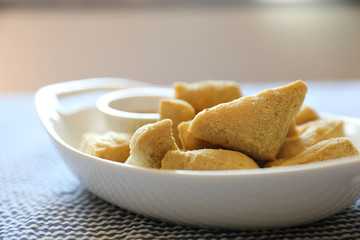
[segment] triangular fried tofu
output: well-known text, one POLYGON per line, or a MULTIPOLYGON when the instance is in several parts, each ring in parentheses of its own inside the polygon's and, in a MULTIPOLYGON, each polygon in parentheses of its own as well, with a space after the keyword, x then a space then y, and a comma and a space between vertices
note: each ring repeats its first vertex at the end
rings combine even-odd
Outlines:
POLYGON ((188 130, 191 123, 191 121, 184 121, 178 125, 178 129, 179 137, 181 142, 182 150, 184 151, 202 149, 206 149, 213 148, 215 149, 220 147, 218 146, 217 146, 207 141, 194 137, 188 130))
POLYGON ((307 91, 307 86, 303 81, 299 80, 279 88, 265 90, 254 96, 250 96, 242 97, 231 102, 220 104, 212 108, 203 110, 195 117, 190 126, 189 131, 196 137, 210 142, 214 144, 218 144, 230 149, 240 151, 257 160, 270 161, 274 160, 286 138, 291 122, 301 106, 307 91))
POLYGON ((179 150, 172 135, 172 121, 169 119, 165 119, 152 124, 148 124, 141 127, 135 132, 130 141, 130 156, 124 163, 143 167, 156 168, 161 168, 161 161, 167 151, 172 150, 179 150))
POLYGON ((123 163, 128 157, 130 152, 129 143, 131 136, 130 134, 109 131, 109 132, 103 134, 87 133, 83 135, 79 149, 85 153, 98 157, 106 159, 123 163))
POLYGON ((285 160, 280 160, 279 164, 273 166, 286 166, 318 162, 333 159, 351 156, 355 155, 359 155, 359 153, 355 146, 352 143, 349 138, 343 137, 337 138, 331 138, 327 140, 322 141, 308 148, 296 156, 292 158, 285 160))
POLYGON ((190 103, 194 108, 197 113, 203 110, 203 109, 212 107, 218 104, 228 102, 241 97, 242 95, 241 91, 237 83, 232 81, 218 80, 208 80, 204 81, 192 83, 178 82, 174 84, 174 94, 176 99, 181 99, 186 101, 190 103))
POLYGON ((284 142, 276 158, 287 159, 292 158, 307 148, 319 142, 330 138, 343 137, 344 135, 344 129, 343 131, 344 124, 342 120, 332 119, 318 119, 303 124, 297 127, 298 135, 291 137, 287 137, 284 142))
POLYGON ((178 126, 181 122, 191 120, 195 117, 195 111, 193 107, 187 102, 183 100, 177 99, 165 98, 160 100, 159 107, 160 120, 165 119, 171 119, 173 124, 172 127, 173 135, 175 139, 177 145, 181 148, 181 142, 179 137, 178 126))
POLYGON ((310 121, 312 121, 316 120, 320 118, 318 114, 315 111, 315 110, 308 106, 303 105, 300 109, 298 113, 295 115, 294 119, 296 123, 296 125, 300 125, 306 123, 310 121))

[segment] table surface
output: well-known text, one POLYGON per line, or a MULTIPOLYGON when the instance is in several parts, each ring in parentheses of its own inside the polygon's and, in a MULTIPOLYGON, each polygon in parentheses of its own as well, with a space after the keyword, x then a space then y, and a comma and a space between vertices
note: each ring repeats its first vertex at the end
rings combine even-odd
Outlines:
MULTIPOLYGON (((244 231, 227 231, 216 229, 205 229, 171 224, 152 219, 146 218, 113 205, 99 198, 86 190, 70 172, 58 154, 45 130, 42 126, 35 110, 33 94, 15 94, 0 94, 0 220, 0 239, 153 239, 305 239, 360 239, 360 200, 340 213, 327 219, 305 226, 284 229, 244 231)), ((360 118, 360 81, 330 82, 324 85, 314 82, 309 84, 309 93, 306 102, 323 112, 327 112, 360 118)), ((242 91, 250 93, 257 91, 256 87, 245 83, 242 91)))

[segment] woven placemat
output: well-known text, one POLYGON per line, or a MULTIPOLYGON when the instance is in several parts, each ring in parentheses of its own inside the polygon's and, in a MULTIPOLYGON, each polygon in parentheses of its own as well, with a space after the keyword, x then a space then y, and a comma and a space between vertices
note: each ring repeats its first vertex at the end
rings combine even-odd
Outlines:
POLYGON ((33 104, 33 96, 27 95, 8 96, 0 96, 0 239, 163 239, 360 239, 360 201, 333 217, 305 226, 285 229, 246 231, 227 231, 215 229, 207 229, 171 224, 147 218, 117 207, 99 198, 86 190, 70 172, 56 151, 49 137, 40 123, 33 104))

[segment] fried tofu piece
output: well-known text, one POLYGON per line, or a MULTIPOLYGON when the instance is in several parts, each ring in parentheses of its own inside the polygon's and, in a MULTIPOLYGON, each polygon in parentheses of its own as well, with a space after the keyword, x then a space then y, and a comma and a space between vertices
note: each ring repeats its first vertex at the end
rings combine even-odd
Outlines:
POLYGON ((287 160, 289 159, 277 159, 274 161, 269 161, 264 163, 263 168, 268 168, 281 166, 280 165, 287 160))
POLYGON ((349 138, 343 137, 338 138, 331 138, 317 143, 306 149, 302 152, 293 158, 282 160, 282 158, 279 162, 275 161, 276 164, 272 166, 286 166, 302 164, 317 162, 323 161, 350 156, 359 155, 359 151, 356 148, 352 143, 349 138))
POLYGON ((289 128, 287 135, 287 139, 289 137, 293 137, 298 135, 298 131, 296 127, 296 123, 295 120, 293 120, 290 125, 289 128))
POLYGON ((285 86, 278 88, 265 90, 254 96, 246 96, 227 103, 220 104, 212 108, 204 110, 196 115, 191 124, 189 130, 195 137, 208 141, 214 144, 223 146, 229 149, 236 150, 244 153, 253 159, 265 161, 274 161, 287 136, 290 124, 301 106, 307 91, 307 86, 303 81, 299 80, 285 86))
POLYGON ((316 120, 320 118, 316 112, 315 111, 315 110, 308 106, 303 105, 300 109, 298 113, 296 114, 295 119, 296 125, 300 125, 306 123, 310 121, 316 120))
POLYGON ((154 123, 145 125, 136 130, 130 141, 130 156, 124 163, 143 167, 156 168, 161 168, 161 161, 167 151, 172 150, 177 150, 178 148, 172 135, 172 121, 169 119, 165 119, 154 123))
POLYGON ((254 169, 259 168, 256 162, 244 154, 235 151, 219 149, 199 149, 201 150, 185 151, 187 152, 176 150, 167 152, 162 161, 162 169, 187 170, 222 170, 245 169, 254 169))
POLYGON ((203 109, 212 107, 221 103, 229 102, 242 96, 241 91, 239 87, 235 82, 229 81, 220 81, 208 80, 194 83, 190 83, 178 82, 174 84, 175 98, 184 100, 190 103, 194 108, 197 113, 203 110, 203 109))
POLYGON ((83 135, 80 145, 79 150, 85 153, 98 157, 118 162, 124 162, 129 157, 130 151, 129 144, 131 135, 123 133, 119 133, 110 131, 104 134, 87 133, 83 135))
POLYGON ((321 141, 331 138, 342 137, 344 136, 343 125, 343 121, 339 120, 325 119, 319 119, 308 122, 297 127, 299 134, 294 137, 287 138, 281 148, 277 158, 282 158, 286 159, 291 158, 295 156, 309 147, 321 141))
POLYGON ((181 122, 191 120, 195 117, 195 111, 193 107, 187 102, 183 100, 177 99, 165 98, 167 99, 161 99, 159 105, 159 109, 160 119, 171 119, 173 123, 172 127, 173 135, 177 144, 180 149, 181 147, 181 142, 179 137, 178 126, 181 122))
POLYGON ((219 146, 211 143, 207 141, 197 138, 192 134, 188 130, 191 123, 191 121, 187 121, 180 123, 178 126, 179 137, 181 142, 183 152, 184 151, 193 150, 209 148, 219 148, 219 146))

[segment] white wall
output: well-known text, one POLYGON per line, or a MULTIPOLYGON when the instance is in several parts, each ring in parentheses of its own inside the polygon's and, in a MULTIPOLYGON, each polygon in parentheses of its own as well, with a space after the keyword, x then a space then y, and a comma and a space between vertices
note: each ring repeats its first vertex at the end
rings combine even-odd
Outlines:
POLYGON ((162 84, 169 84, 174 81, 195 81, 207 79, 228 79, 242 82, 267 81, 290 81, 298 79, 360 79, 360 7, 344 5, 294 6, 272 6, 231 4, 223 6, 129 7, 113 6, 97 8, 65 7, 30 8, 22 7, 0 7, 0 91, 33 90, 50 83, 99 76, 122 77, 162 84))

